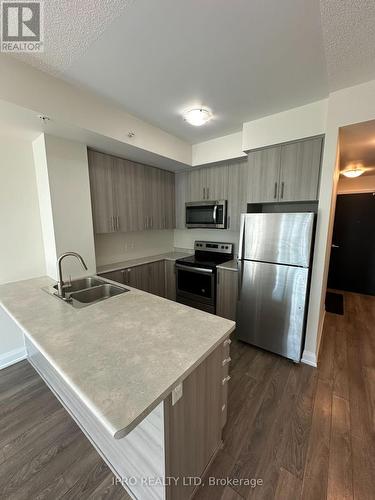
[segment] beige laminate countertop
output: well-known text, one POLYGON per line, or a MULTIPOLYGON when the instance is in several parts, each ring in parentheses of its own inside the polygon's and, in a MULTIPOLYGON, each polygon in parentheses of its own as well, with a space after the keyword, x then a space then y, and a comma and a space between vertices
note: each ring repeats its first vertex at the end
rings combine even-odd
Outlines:
POLYGON ((223 269, 231 271, 238 271, 238 260, 236 259, 234 259, 227 262, 225 262, 217 266, 219 269, 223 269))
POLYGON ((97 273, 99 274, 137 266, 155 262, 163 260, 170 260, 174 261, 181 258, 189 256, 194 254, 194 250, 184 250, 182 251, 177 251, 160 254, 152 256, 138 258, 136 259, 131 259, 111 264, 99 266, 97 268, 97 273))
POLYGON ((54 283, 50 278, 42 277, 35 279, 0 285, 0 303, 62 377, 114 438, 120 438, 126 435, 149 413, 190 373, 234 330, 236 323, 145 292, 127 287, 131 291, 78 310, 41 289, 54 283))

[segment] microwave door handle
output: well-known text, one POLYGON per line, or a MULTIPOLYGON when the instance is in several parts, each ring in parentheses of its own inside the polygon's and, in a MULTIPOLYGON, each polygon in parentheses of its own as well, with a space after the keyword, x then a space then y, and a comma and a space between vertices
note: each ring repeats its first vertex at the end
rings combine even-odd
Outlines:
POLYGON ((215 204, 213 211, 213 220, 216 225, 217 222, 217 210, 218 206, 216 205, 215 204))

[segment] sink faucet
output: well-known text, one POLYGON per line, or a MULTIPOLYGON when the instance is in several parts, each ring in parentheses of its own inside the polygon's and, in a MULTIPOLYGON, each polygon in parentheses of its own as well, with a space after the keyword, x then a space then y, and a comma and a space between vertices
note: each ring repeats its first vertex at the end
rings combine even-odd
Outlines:
POLYGON ((61 255, 58 259, 57 263, 58 271, 58 296, 63 299, 65 299, 65 293, 63 288, 64 286, 64 282, 62 278, 62 262, 65 257, 71 256, 77 258, 81 263, 83 268, 86 270, 88 269, 83 259, 78 253, 74 252, 66 252, 61 255))

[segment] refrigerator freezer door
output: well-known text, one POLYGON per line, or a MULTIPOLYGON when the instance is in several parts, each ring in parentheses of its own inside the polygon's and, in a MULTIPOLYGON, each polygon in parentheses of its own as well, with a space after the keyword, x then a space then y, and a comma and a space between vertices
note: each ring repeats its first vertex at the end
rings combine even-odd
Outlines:
POLYGON ((257 213, 255 214, 242 214, 239 257, 241 259, 290 265, 308 267, 310 262, 311 243, 313 231, 314 213, 257 213))
POLYGON ((238 339, 284 356, 298 362, 300 361, 304 327, 305 307, 308 278, 308 269, 296 267, 249 261, 241 261, 240 268, 239 298, 237 306, 237 325, 236 334, 238 339))

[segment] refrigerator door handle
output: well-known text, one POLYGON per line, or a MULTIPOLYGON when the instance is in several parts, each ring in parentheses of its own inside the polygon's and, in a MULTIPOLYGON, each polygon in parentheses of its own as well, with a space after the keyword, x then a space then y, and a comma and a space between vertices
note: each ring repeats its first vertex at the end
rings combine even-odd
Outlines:
POLYGON ((241 297, 242 286, 243 280, 243 266, 242 262, 239 262, 238 265, 238 288, 237 301, 239 301, 241 297))
POLYGON ((239 247, 238 252, 238 258, 239 260, 243 259, 243 254, 244 238, 245 224, 246 214, 241 214, 240 229, 239 247))

